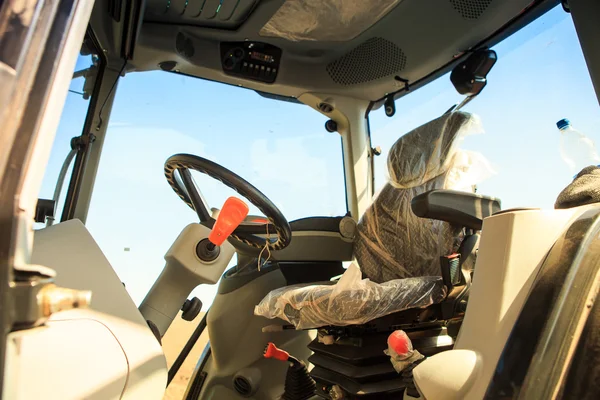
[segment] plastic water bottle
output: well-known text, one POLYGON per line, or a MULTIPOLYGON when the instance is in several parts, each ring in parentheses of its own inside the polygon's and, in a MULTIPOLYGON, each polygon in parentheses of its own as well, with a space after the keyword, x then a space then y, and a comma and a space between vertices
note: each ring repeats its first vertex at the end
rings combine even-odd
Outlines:
POLYGON ((596 165, 600 164, 600 160, 594 144, 592 140, 572 127, 568 119, 562 119, 556 123, 561 135, 560 142, 560 151, 561 157, 569 167, 573 174, 577 174, 584 168, 591 165, 596 165))

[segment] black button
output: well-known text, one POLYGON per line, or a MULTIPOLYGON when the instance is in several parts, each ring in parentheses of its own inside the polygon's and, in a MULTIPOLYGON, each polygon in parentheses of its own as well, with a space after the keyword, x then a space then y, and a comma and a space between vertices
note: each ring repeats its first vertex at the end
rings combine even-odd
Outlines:
POLYGON ((244 57, 244 53, 243 49, 239 48, 237 48, 233 50, 233 56, 236 58, 240 59, 244 57))
POLYGON ((223 64, 224 68, 229 70, 233 69, 235 65, 234 61, 231 57, 227 57, 224 61, 223 64))

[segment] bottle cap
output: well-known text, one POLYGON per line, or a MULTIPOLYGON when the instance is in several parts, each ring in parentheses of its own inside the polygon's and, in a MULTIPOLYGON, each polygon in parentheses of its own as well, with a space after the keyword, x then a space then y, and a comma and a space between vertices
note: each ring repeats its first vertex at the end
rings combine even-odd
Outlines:
POLYGON ((570 126, 570 122, 569 119, 560 119, 556 124, 557 128, 560 130, 562 130, 570 126))

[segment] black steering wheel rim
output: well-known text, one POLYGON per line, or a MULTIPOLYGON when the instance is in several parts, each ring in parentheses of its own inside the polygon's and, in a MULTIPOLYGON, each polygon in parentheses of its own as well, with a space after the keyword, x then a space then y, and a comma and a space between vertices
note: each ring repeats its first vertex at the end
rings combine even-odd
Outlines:
MULTIPOLYGON (((271 224, 247 226, 241 225, 232 233, 232 237, 254 248, 264 248, 267 244, 271 250, 280 250, 288 246, 292 237, 290 225, 279 209, 260 191, 244 179, 221 165, 201 157, 189 154, 175 154, 166 160, 164 168, 165 177, 173 190, 188 206, 198 213, 202 223, 212 228, 215 219, 202 221, 201 212, 195 208, 187 189, 177 180, 175 171, 179 170, 182 175, 185 170, 194 170, 207 175, 219 181, 234 190, 260 210, 271 224), (267 234, 267 228, 269 233, 278 235, 276 240, 267 240, 255 234, 267 234)), ((200 197, 197 193, 191 195, 200 197)))

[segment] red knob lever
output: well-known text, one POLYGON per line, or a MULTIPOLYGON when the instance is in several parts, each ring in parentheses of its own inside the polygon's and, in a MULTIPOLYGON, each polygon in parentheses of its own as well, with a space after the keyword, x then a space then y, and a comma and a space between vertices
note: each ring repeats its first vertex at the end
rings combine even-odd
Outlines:
POLYGON ((404 356, 412 354, 413 348, 411 340, 405 332, 401 330, 397 330, 390 334, 387 341, 388 343, 388 349, 394 350, 396 354, 400 356, 404 356))
POLYGON ((208 238, 215 245, 220 246, 242 222, 248 214, 249 208, 247 204, 241 200, 235 197, 229 197, 225 202, 219 214, 211 232, 208 238))
POLYGON ((286 361, 290 358, 289 353, 276 347, 272 342, 269 342, 265 349, 263 354, 264 358, 274 358, 282 361, 286 361))

